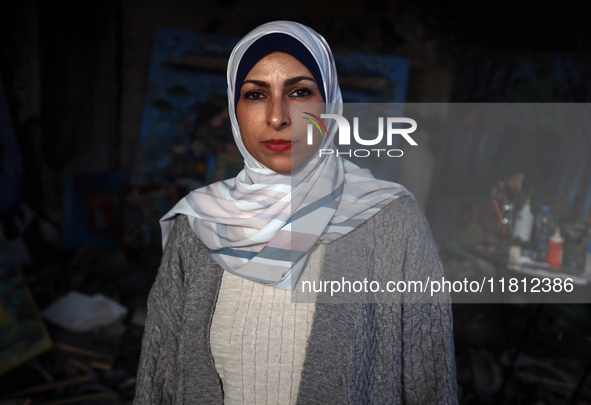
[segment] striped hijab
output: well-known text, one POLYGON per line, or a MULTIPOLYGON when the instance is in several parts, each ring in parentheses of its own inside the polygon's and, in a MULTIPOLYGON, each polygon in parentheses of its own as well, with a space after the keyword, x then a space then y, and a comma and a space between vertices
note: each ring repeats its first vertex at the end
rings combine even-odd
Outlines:
MULTIPOLYGON (((318 86, 323 87, 328 113, 342 114, 342 98, 331 50, 323 37, 311 29, 298 23, 286 21, 277 21, 262 25, 248 34, 236 45, 229 59, 227 73, 229 110, 234 139, 245 160, 245 167, 236 177, 192 191, 161 219, 163 242, 165 246, 175 215, 186 214, 194 231, 218 263, 227 271, 250 280, 284 289, 293 289, 303 268, 309 251, 315 243, 327 243, 346 235, 378 212, 392 200, 410 194, 402 185, 375 179, 369 171, 333 154, 314 157, 301 168, 291 173, 277 173, 258 162, 246 149, 242 141, 235 110, 236 93, 241 87, 236 81, 241 60, 251 45, 264 36, 277 33, 289 35, 304 45, 316 62, 322 79, 318 86)), ((336 150, 333 142, 337 126, 328 126, 328 135, 322 138, 321 148, 336 150)))

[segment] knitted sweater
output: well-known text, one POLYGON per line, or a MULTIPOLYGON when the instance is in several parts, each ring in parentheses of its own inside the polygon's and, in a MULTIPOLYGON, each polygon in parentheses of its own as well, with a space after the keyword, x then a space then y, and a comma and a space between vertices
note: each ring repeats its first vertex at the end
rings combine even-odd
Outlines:
MULTIPOLYGON (((342 303, 330 303, 329 293, 321 292, 318 297, 298 394, 298 404, 457 404, 456 376, 452 324, 451 304, 438 301, 431 303, 418 302, 342 303)), ((135 404, 223 404, 223 391, 215 367, 209 344, 209 331, 223 272, 191 228, 186 217, 180 216, 176 221, 164 252, 162 263, 148 299, 148 311, 137 378, 135 404)), ((344 272, 351 279, 412 280, 443 276, 443 270, 426 220, 420 208, 413 198, 403 197, 394 201, 352 232, 328 245, 325 252, 321 280, 340 280, 344 272)))

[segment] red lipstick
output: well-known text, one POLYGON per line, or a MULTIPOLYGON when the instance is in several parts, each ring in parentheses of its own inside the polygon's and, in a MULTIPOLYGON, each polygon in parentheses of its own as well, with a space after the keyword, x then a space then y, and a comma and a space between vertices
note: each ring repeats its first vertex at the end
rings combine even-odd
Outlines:
POLYGON ((282 152, 289 151, 292 147, 292 141, 288 140, 275 139, 271 139, 271 140, 264 141, 262 142, 265 147, 270 150, 276 152, 282 152))

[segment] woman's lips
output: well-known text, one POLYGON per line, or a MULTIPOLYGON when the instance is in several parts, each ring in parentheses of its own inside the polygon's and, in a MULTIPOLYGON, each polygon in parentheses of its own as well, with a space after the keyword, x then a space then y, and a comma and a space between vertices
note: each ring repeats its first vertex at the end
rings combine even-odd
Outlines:
POLYGON ((283 152, 291 150, 292 146, 292 141, 289 140, 285 140, 273 139, 271 140, 263 141, 262 144, 268 149, 275 152, 283 152))

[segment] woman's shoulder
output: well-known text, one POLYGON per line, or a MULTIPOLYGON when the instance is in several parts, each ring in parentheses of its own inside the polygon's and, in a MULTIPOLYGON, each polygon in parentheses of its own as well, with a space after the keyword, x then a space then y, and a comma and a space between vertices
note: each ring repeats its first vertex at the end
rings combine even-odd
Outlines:
POLYGON ((396 225, 418 229, 428 227, 426 219, 423 210, 416 200, 412 196, 408 195, 408 196, 399 197, 392 201, 370 219, 375 222, 388 224, 390 226, 396 225))
POLYGON ((418 214, 422 213, 422 208, 414 198, 411 194, 398 197, 385 206, 381 212, 385 213, 394 211, 399 213, 418 214))
POLYGON ((171 231, 167 241, 166 248, 171 247, 178 249, 189 249, 193 250, 198 249, 206 249, 205 246, 196 234, 192 227, 188 216, 183 214, 177 214, 174 218, 171 231))
POLYGON ((380 241, 387 240, 399 240, 413 238, 422 238, 425 236, 430 236, 430 228, 421 207, 411 195, 397 198, 389 203, 373 216, 364 223, 342 238, 336 241, 342 244, 366 244, 368 240, 380 241))
POLYGON ((343 242, 365 244, 369 241, 374 241, 371 243, 389 248, 393 241, 398 248, 404 245, 411 245, 417 247, 426 247, 432 239, 431 230, 422 208, 412 196, 404 196, 396 199, 391 202, 363 224, 346 236, 343 242))
POLYGON ((179 214, 174 217, 171 230, 163 254, 163 263, 175 263, 176 267, 186 276, 190 276, 193 281, 195 277, 206 277, 211 276, 212 269, 220 271, 216 273, 221 273, 221 267, 215 261, 205 245, 199 238, 192 227, 190 218, 187 215, 179 214))

